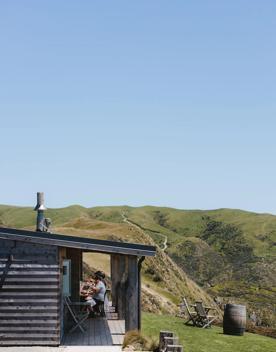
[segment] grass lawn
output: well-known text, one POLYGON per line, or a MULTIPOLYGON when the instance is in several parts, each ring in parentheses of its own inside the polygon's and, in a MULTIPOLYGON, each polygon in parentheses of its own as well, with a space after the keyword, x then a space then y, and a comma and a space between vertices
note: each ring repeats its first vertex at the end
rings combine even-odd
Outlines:
POLYGON ((160 330, 166 330, 173 331, 179 338, 181 343, 184 347, 184 352, 272 352, 276 351, 276 339, 271 338, 249 333, 245 333, 245 336, 231 336, 223 334, 222 328, 218 327, 213 327, 209 329, 203 329, 195 327, 185 326, 184 324, 184 320, 179 318, 163 315, 161 316, 150 313, 143 313, 142 318, 142 331, 145 335, 157 338, 159 335, 160 330))

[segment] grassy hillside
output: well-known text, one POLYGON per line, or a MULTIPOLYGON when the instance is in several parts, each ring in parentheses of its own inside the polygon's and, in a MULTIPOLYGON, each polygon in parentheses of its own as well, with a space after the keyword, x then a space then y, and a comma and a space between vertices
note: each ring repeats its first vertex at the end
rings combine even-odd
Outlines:
MULTIPOLYGON (((201 299, 211 304, 212 301, 208 294, 190 279, 187 276, 170 258, 170 257, 157 248, 157 255, 153 258, 147 258, 143 264, 142 275, 143 273, 143 292, 142 303, 145 310, 157 313, 176 313, 178 310, 178 304, 184 294, 192 300, 201 299)), ((142 231, 127 224, 121 224, 83 218, 75 221, 71 221, 63 226, 55 228, 56 232, 105 239, 124 241, 156 245, 151 237, 142 231)), ((91 253, 85 254, 84 258, 88 265, 101 269, 108 273, 110 264, 108 256, 91 253)))
MULTIPOLYGON (((154 303, 154 296, 160 300, 159 305, 155 302, 157 307, 162 303, 166 311, 170 311, 170 304, 173 304, 172 312, 181 295, 188 295, 192 299, 197 295, 202 295, 209 301, 207 293, 214 297, 223 304, 227 302, 246 303, 249 312, 256 311, 260 324, 276 326, 276 216, 268 214, 259 214, 239 210, 223 209, 208 211, 195 210, 191 211, 147 206, 136 208, 126 206, 118 207, 104 207, 86 208, 79 206, 72 206, 62 209, 51 209, 47 211, 47 216, 51 218, 55 227, 54 231, 86 236, 156 244, 163 248, 165 238, 167 246, 166 254, 159 250, 156 260, 148 259, 144 266, 145 298, 148 294, 148 307, 150 300, 154 303), (196 282, 203 290, 193 283, 196 282), (173 288, 175 283, 176 295, 173 288)), ((35 212, 30 208, 0 206, 0 223, 6 226, 33 228, 35 223, 35 212)))
POLYGON ((174 332, 179 338, 185 352, 233 352, 231 351, 240 352, 259 352, 276 351, 276 340, 272 338, 257 335, 246 332, 244 336, 231 336, 223 334, 222 328, 217 327, 213 327, 210 329, 203 329, 187 326, 185 326, 182 319, 174 317, 164 316, 159 316, 148 313, 144 313, 142 319, 143 333, 157 340, 160 330, 169 330, 174 332))
POLYGON ((127 215, 128 219, 139 225, 154 238, 158 232, 168 236, 168 247, 167 252, 182 269, 194 280, 221 303, 234 302, 246 304, 249 312, 256 311, 259 322, 263 325, 276 325, 276 217, 268 214, 258 214, 237 210, 223 209, 211 211, 185 211, 166 208, 143 207, 138 209, 129 209, 127 215))
MULTIPOLYGON (((142 286, 142 299, 143 309, 150 312, 174 314, 178 312, 178 305, 183 295, 187 296, 192 302, 198 298, 212 305, 212 300, 210 296, 185 274, 185 272, 174 263, 169 256, 157 248, 157 255, 153 258, 147 258, 143 264, 142 275, 143 275, 142 286)), ((54 232, 86 237, 148 244, 155 245, 154 240, 144 231, 130 224, 119 222, 123 220, 121 214, 126 208, 108 208, 104 209, 104 216, 102 208, 85 209, 79 206, 73 206, 63 209, 51 209, 47 211, 47 217, 51 218, 55 226, 51 230, 54 232)), ((35 229, 35 212, 30 208, 23 208, 0 206, 0 220, 2 226, 35 229)), ((110 256, 96 253, 84 253, 84 261, 91 267, 104 270, 108 276, 110 268, 110 256)))

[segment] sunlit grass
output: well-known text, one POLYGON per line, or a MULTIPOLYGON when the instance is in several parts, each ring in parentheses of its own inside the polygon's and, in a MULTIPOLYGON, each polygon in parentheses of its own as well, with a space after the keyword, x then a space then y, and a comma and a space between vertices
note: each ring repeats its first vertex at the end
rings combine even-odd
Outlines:
POLYGON ((155 338, 159 335, 160 330, 166 330, 173 331, 179 338, 181 343, 184 347, 185 352, 269 352, 276 351, 276 339, 271 338, 249 333, 245 333, 244 336, 231 336, 223 334, 222 328, 218 327, 213 327, 209 329, 204 329, 185 325, 183 319, 164 315, 157 315, 149 313, 143 313, 142 318, 142 332, 146 335, 155 338))

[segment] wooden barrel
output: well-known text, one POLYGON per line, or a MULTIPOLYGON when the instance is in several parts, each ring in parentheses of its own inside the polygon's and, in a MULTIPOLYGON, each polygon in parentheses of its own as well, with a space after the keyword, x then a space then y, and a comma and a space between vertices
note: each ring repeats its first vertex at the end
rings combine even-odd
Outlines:
POLYGON ((244 333, 246 325, 246 306, 233 304, 226 304, 225 307, 224 311, 223 324, 223 330, 224 334, 233 335, 237 335, 242 336, 244 333))

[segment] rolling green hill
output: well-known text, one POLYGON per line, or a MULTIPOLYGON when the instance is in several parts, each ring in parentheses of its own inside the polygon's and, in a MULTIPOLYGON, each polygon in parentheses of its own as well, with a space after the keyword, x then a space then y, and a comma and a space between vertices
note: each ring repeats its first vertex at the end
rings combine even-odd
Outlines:
MULTIPOLYGON (((209 302, 209 295, 216 299, 221 304, 228 302, 246 303, 249 312, 256 311, 260 324, 276 326, 276 216, 268 214, 260 214, 238 210, 222 209, 208 211, 192 210, 182 210, 147 206, 138 208, 123 206, 85 208, 77 205, 61 209, 49 209, 46 216, 51 218, 54 226, 53 231, 93 237, 105 238, 146 243, 155 243, 161 247, 155 260, 149 259, 144 266, 145 300, 149 305, 156 306, 156 311, 162 306, 165 311, 169 311, 172 303, 174 312, 181 295, 186 295, 192 299, 199 295, 209 302), (165 253, 161 250, 165 246, 165 253)), ((0 206, 0 224, 7 227, 34 228, 36 214, 29 208, 6 206, 0 206)))
MULTIPOLYGON (((167 313, 174 314, 178 312, 178 305, 183 294, 192 300, 200 299, 211 304, 212 300, 210 296, 185 274, 185 272, 174 263, 167 254, 157 248, 157 255, 153 258, 147 258, 143 265, 143 269, 142 302, 144 310, 156 313, 167 313)), ((150 244, 155 245, 154 240, 144 231, 132 225, 125 223, 122 219, 122 213, 127 208, 105 208, 103 217, 103 208, 98 208, 88 209, 78 206, 72 206, 62 209, 48 209, 46 216, 51 218, 54 225, 51 231, 54 232, 86 237, 150 244)), ((25 208, 6 206, 0 206, 0 226, 23 228, 35 230, 36 213, 30 208, 25 208)), ((103 270, 109 275, 110 264, 108 255, 91 253, 84 253, 84 260, 89 267, 103 270)))

